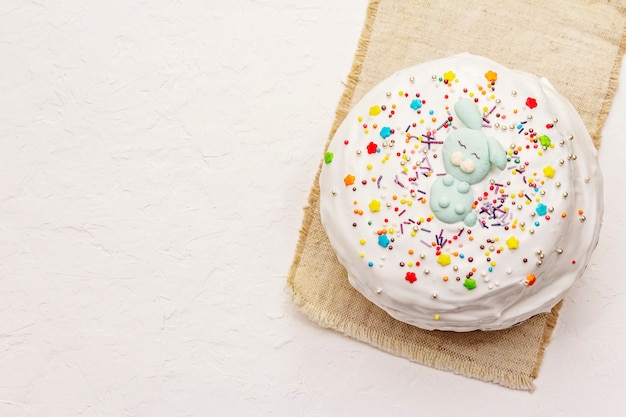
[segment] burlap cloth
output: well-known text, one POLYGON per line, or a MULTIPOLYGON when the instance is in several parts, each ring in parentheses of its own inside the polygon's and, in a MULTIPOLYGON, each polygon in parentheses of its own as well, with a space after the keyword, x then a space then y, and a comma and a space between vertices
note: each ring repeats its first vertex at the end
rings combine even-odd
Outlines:
MULTIPOLYGON (((547 77, 557 89, 572 102, 581 115, 596 145, 600 145, 600 131, 610 107, 625 45, 626 1, 509 0, 499 1, 476 0, 472 1, 372 0, 345 91, 340 101, 329 137, 334 133, 350 109, 368 90, 401 68, 465 51, 490 58, 510 67, 547 77)), ((314 322, 415 362, 516 389, 531 390, 557 319, 560 304, 550 313, 540 314, 513 328, 501 331, 460 333, 422 330, 395 320, 363 297, 349 285, 345 271, 336 258, 320 222, 318 172, 310 196, 288 281, 296 305, 314 322)))

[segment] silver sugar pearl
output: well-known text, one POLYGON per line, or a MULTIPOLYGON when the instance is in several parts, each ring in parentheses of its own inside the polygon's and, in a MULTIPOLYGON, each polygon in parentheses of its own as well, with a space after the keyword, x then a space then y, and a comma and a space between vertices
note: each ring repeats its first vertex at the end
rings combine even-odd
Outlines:
POLYGON ((496 104, 500 104, 501 103, 501 99, 497 99, 495 100, 496 104))
POLYGON ((431 272, 430 271, 429 269, 425 269, 424 272, 425 275, 427 275, 431 272))
POLYGON ((580 217, 580 222, 584 222, 586 219, 586 215, 585 217, 584 215, 580 217))
POLYGON ((332 195, 335 196, 337 195, 337 191, 336 190, 332 190, 332 195))
POLYGON ((548 209, 548 210, 550 213, 554 212, 555 208, 552 206, 551 205, 548 209))
POLYGON ((413 82, 415 81, 415 77, 413 76, 410 77, 410 82, 414 83, 413 82))
POLYGON ((431 295, 431 296, 433 299, 437 299, 438 295, 436 292, 433 292, 431 295))
POLYGON ((561 248, 557 248, 556 251, 556 253, 560 255, 561 254, 563 253, 563 249, 561 248))
POLYGON ((516 96, 517 95, 517 91, 515 90, 514 89, 511 93, 512 96, 516 96))
POLYGON ((420 254, 420 259, 423 259, 427 256, 423 253, 420 254))
POLYGON ((537 260, 536 265, 538 266, 540 266, 544 263, 540 260, 537 260))
POLYGON ((454 265, 453 268, 454 271, 458 271, 459 267, 456 265, 454 265))
POLYGON ((586 183, 589 183, 590 182, 590 178, 591 177, 587 176, 584 178, 584 182, 586 183))
POLYGON ((376 291, 376 295, 377 293, 378 295, 382 294, 382 290, 383 289, 380 288, 376 289, 375 293, 376 291))
POLYGON ((561 159, 558 161, 559 165, 564 165, 565 161, 562 159, 561 159))
POLYGON ((389 202, 385 204, 387 205, 386 206, 389 208, 393 205, 389 202))
POLYGON ((532 120, 533 117, 530 113, 528 116, 527 114, 527 119, 530 120, 532 120))
POLYGON ((387 97, 391 97, 392 93, 391 92, 387 92, 386 95, 387 97))
POLYGON ((563 198, 567 198, 569 194, 567 193, 569 192, 564 192, 562 195, 563 198))
POLYGON ((530 234, 534 234, 535 230, 534 228, 530 228, 529 231, 530 234))
POLYGON ((561 182, 558 182, 558 180, 555 184, 555 185, 557 188, 561 187, 561 182))
POLYGON ((553 123, 556 123, 554 124, 558 123, 558 119, 556 118, 554 118, 553 121, 553 123))
POLYGON ((574 139, 573 135, 569 135, 568 138, 569 140, 573 140, 574 139))

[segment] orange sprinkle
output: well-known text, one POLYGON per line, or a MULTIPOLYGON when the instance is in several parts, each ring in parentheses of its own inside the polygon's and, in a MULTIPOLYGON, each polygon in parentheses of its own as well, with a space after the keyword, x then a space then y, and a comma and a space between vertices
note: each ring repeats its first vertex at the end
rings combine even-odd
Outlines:
POLYGON ((449 278, 447 277, 449 276, 443 276, 443 281, 446 282, 447 282, 449 278))
POLYGON ((414 254, 414 250, 413 249, 409 249, 408 252, 410 255, 414 254))
POLYGON ((562 218, 565 218, 567 214, 564 212, 562 212, 561 215, 562 218))
POLYGON ((578 210, 578 214, 581 215, 584 213, 583 210, 578 210))

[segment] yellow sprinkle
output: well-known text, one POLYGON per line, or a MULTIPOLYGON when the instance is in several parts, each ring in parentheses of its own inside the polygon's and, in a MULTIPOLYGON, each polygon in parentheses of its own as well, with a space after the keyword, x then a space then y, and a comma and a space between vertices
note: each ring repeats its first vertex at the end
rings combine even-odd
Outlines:
POLYGON ((416 232, 414 231, 412 231, 411 234, 412 237, 415 237, 416 236, 416 232))
POLYGON ((394 230, 395 232, 394 228, 389 228, 388 233, 390 234, 394 234, 394 230))
POLYGON ((363 121, 363 117, 361 116, 359 116, 358 119, 359 122, 362 122, 363 121))
POLYGON ((438 321, 440 318, 440 317, 437 313, 434 317, 434 319, 438 321))
POLYGON ((367 167, 368 170, 371 170, 373 168, 372 164, 368 164, 367 167))
POLYGON ((365 254, 364 256, 364 253, 361 253, 359 254, 360 258, 364 258, 365 254))
POLYGON ((365 239, 360 239, 360 241, 359 241, 361 245, 363 245, 367 242, 366 241, 365 239))

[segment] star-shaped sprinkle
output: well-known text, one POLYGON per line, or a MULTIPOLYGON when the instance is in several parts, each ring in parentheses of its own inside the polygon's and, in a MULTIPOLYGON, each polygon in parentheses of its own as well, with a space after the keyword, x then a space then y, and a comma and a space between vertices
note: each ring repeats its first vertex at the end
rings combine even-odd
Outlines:
POLYGON ((330 164, 332 161, 334 157, 334 154, 331 152, 326 152, 324 156, 324 160, 326 164, 330 164))
POLYGON ((548 178, 553 178, 556 171, 552 166, 549 165, 543 168, 543 170, 544 176, 548 178))
POLYGON ((346 186, 349 186, 354 184, 355 180, 355 176, 351 174, 349 174, 344 178, 344 182, 346 186))
POLYGON ((451 258, 449 254, 442 254, 444 253, 440 254, 437 260, 438 263, 443 266, 449 265, 451 262, 451 258))
POLYGON ((383 127, 380 132, 380 136, 384 139, 385 139, 391 135, 391 128, 389 127, 383 127))
POLYGON ((376 105, 372 106, 371 106, 369 110, 369 115, 372 116, 376 116, 381 113, 381 109, 380 106, 376 105))
POLYGON ((540 216, 545 216, 547 213, 547 207, 545 204, 541 203, 539 203, 536 208, 536 213, 540 216))
POLYGON ((537 107, 537 102, 535 98, 529 97, 528 97, 525 104, 527 104, 525 105, 531 109, 533 109, 537 107))
POLYGON ((445 72, 443 78, 447 81, 451 81, 455 79, 456 75, 452 70, 445 72))
POLYGON ((472 290, 476 288, 476 282, 475 280, 470 278, 466 278, 463 284, 468 290, 472 290))
POLYGON ((374 199, 369 203, 368 207, 369 206, 371 212, 380 212, 381 202, 375 199, 374 199))
POLYGON ((377 145, 373 142, 370 142, 367 146, 367 148, 368 154, 372 154, 376 153, 378 149, 377 145))
POLYGON ((485 72, 485 77, 488 81, 493 82, 495 82, 497 79, 497 73, 491 70, 489 70, 486 74, 485 72))
POLYGON ((390 241, 387 235, 386 234, 382 234, 378 236, 378 244, 383 247, 385 248, 389 246, 390 241))
POLYGON ((526 280, 524 284, 527 286, 532 286, 536 281, 536 276, 533 274, 531 274, 526 277, 526 280))
POLYGON ((510 236, 505 242, 510 250, 514 250, 518 248, 519 242, 520 241, 513 236, 510 236))
POLYGON ((416 110, 420 109, 422 106, 422 101, 418 99, 413 99, 410 105, 411 109, 416 110))
POLYGON ((405 278, 408 282, 413 283, 417 280, 416 274, 413 272, 407 272, 405 278))

